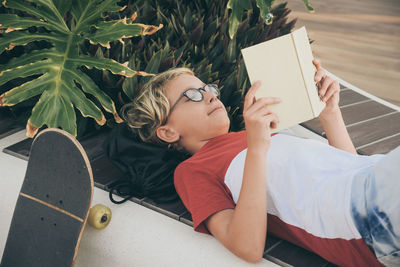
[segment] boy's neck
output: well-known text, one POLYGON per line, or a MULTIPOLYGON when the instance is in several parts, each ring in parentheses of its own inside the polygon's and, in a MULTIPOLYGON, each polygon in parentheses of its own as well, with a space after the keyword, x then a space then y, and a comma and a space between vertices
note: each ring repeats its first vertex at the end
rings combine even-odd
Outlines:
POLYGON ((187 151, 192 155, 193 155, 197 152, 205 145, 210 141, 218 137, 228 134, 229 133, 225 133, 223 134, 209 138, 210 139, 201 140, 187 144, 184 146, 187 151))

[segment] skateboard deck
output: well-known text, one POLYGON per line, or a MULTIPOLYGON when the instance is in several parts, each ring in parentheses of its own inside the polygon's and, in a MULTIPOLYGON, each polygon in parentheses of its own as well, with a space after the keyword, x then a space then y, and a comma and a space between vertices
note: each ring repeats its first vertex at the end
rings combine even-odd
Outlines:
POLYGON ((41 266, 72 266, 75 261, 81 237, 86 223, 93 194, 93 179, 91 167, 87 156, 83 148, 74 137, 64 131, 57 129, 46 129, 40 133, 33 142, 24 181, 18 197, 1 262, 1 267, 12 266, 28 266, 32 267, 41 266))

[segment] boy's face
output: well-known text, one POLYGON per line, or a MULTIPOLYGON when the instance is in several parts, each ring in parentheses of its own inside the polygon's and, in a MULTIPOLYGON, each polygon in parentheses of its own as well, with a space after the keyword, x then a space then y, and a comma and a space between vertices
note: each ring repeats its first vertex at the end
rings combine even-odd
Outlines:
MULTIPOLYGON (((166 125, 177 132, 179 135, 179 143, 185 148, 190 151, 194 143, 208 140, 228 132, 230 123, 226 110, 222 102, 214 95, 212 93, 201 90, 204 98, 199 102, 194 102, 183 96, 176 105, 170 114, 166 125)), ((201 80, 196 77, 189 74, 183 74, 166 83, 165 92, 171 106, 179 99, 183 92, 190 88, 200 88, 205 85, 201 80)))

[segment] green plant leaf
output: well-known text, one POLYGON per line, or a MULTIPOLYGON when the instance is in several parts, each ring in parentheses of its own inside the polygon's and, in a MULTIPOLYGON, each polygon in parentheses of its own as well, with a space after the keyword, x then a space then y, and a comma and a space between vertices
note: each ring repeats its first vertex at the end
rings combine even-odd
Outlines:
POLYGON ((74 0, 71 6, 71 12, 74 17, 76 21, 76 25, 75 32, 87 31, 89 27, 97 23, 102 16, 103 12, 116 12, 125 8, 116 4, 120 1, 110 0, 74 0))
POLYGON ((150 26, 136 23, 127 23, 127 19, 125 18, 120 20, 114 21, 103 21, 99 22, 96 26, 97 30, 93 34, 89 34, 84 37, 88 38, 94 45, 98 43, 105 47, 110 48, 109 41, 119 40, 123 43, 122 38, 128 38, 141 35, 152 34, 162 28, 164 26, 160 25, 159 27, 154 26, 150 26))
POLYGON ((32 127, 36 128, 35 124, 41 127, 44 121, 46 121, 46 125, 51 128, 62 127, 66 131, 70 133, 75 136, 77 132, 76 127, 76 115, 69 95, 66 94, 66 87, 59 87, 55 89, 48 87, 42 94, 39 100, 35 106, 32 110, 32 114, 28 121, 27 128, 32 127))
POLYGON ((0 78, 1 76, 3 71, 13 69, 19 66, 25 65, 40 60, 48 58, 62 58, 63 54, 62 53, 55 50, 56 49, 50 48, 52 49, 47 49, 35 50, 28 54, 22 55, 24 56, 16 57, 12 58, 6 65, 0 65, 0 78))
POLYGON ((257 0, 256 2, 258 7, 260 11, 260 15, 264 22, 265 22, 268 24, 269 24, 273 21, 267 21, 269 20, 268 16, 270 16, 267 14, 270 14, 270 10, 271 6, 274 1, 275 0, 257 0))
POLYGON ((309 0, 303 0, 304 3, 309 12, 311 13, 315 12, 314 8, 309 5, 309 0))
POLYGON ((53 2, 56 7, 61 15, 64 16, 67 11, 70 10, 72 3, 72 1, 58 0, 53 0, 53 2))
POLYGON ((38 27, 42 26, 49 27, 55 29, 52 25, 46 22, 37 20, 38 19, 33 18, 29 18, 21 17, 17 15, 13 14, 0 14, 0 26, 4 28, 12 28, 5 31, 8 32, 13 30, 17 30, 26 29, 33 26, 38 26, 38 27))
POLYGON ((28 64, 17 67, 12 69, 8 69, 0 73, 0 85, 6 83, 7 81, 21 77, 21 78, 43 73, 43 69, 47 68, 49 64, 53 63, 52 62, 48 60, 41 60, 43 61, 38 61, 28 64))
POLYGON ((68 28, 64 21, 62 16, 61 16, 56 8, 51 1, 41 0, 32 1, 28 1, 36 4, 37 8, 31 4, 21 0, 6 0, 2 3, 5 7, 23 11, 35 16, 38 19, 44 20, 60 31, 64 32, 68 32, 68 28))
POLYGON ((251 10, 252 8, 251 1, 249 0, 229 0, 228 5, 227 3, 227 8, 232 10, 232 12, 229 17, 229 35, 232 40, 242 20, 243 12, 245 10, 251 10))
MULTIPOLYGON (((70 74, 75 81, 81 85, 83 91, 86 93, 93 95, 100 103, 104 109, 108 112, 112 113, 117 120, 118 116, 118 115, 116 111, 114 103, 110 97, 101 90, 99 88, 87 74, 83 73, 77 74, 79 73, 70 73, 70 74)), ((99 120, 99 117, 95 119, 99 120)))
POLYGON ((106 58, 96 58, 85 56, 80 56, 82 57, 70 59, 72 62, 76 64, 81 66, 85 66, 89 68, 94 68, 111 71, 113 74, 117 74, 122 75, 127 77, 131 77, 137 75, 138 72, 133 70, 128 67, 126 63, 124 64, 119 63, 114 60, 106 58))
POLYGON ((66 41, 62 38, 62 35, 51 34, 47 33, 29 33, 25 31, 12 31, 14 32, 6 33, 4 37, 0 38, 0 53, 7 49, 10 50, 16 45, 25 45, 30 42, 41 40, 45 40, 51 42, 62 42, 66 41))
POLYGON ((120 0, 82 0, 66 1, 38 0, 32 1, 8 0, 2 3, 7 7, 15 9, 28 13, 34 17, 22 17, 12 14, 0 14, 1 26, 9 28, 0 39, 0 53, 7 49, 11 49, 16 45, 25 45, 38 40, 44 40, 53 47, 35 50, 10 60, 5 64, 0 66, 0 85, 16 79, 30 77, 28 81, 0 95, 0 106, 12 106, 36 96, 40 96, 33 109, 27 124, 27 135, 33 137, 39 128, 45 125, 49 127, 60 127, 73 135, 77 135, 75 107, 85 117, 92 117, 98 124, 102 125, 107 121, 98 104, 107 112, 112 113, 117 122, 121 122, 113 101, 86 73, 87 68, 93 68, 128 77, 147 74, 143 72, 133 70, 125 64, 106 58, 97 58, 79 54, 79 46, 87 40, 102 44, 134 36, 151 34, 163 27, 140 24, 126 23, 126 19, 104 21, 103 14, 124 9, 116 4, 120 0), (39 31, 32 31, 24 30, 32 26, 36 26, 46 29, 39 31), (63 18, 68 10, 72 15, 68 24, 63 18), (93 27, 97 28, 94 33, 93 27))
POLYGON ((0 105, 5 106, 11 106, 26 100, 42 93, 46 90, 48 85, 51 81, 51 75, 45 74, 38 78, 25 83, 21 85, 10 90, 4 94, 0 96, 0 105))

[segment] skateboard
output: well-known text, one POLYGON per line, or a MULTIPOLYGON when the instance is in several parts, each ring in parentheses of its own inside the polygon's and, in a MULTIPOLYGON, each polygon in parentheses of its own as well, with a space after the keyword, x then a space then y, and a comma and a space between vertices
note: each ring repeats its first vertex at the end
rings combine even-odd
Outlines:
POLYGON ((93 177, 91 167, 87 156, 83 148, 75 138, 64 131, 57 129, 46 129, 39 133, 33 142, 24 181, 18 197, 1 262, 1 267, 18 266, 42 267, 47 266, 73 266, 76 258, 81 237, 86 224, 93 195, 93 177))

